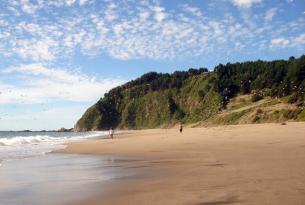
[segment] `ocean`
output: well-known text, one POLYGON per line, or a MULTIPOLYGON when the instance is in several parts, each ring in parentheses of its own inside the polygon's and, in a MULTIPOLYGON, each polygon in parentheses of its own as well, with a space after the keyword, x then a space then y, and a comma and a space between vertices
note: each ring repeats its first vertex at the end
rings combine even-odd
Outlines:
POLYGON ((116 156, 109 156, 70 154, 50 153, 53 150, 64 148, 65 143, 78 140, 82 140, 99 136, 99 138, 107 137, 108 132, 86 132, 82 133, 64 132, 0 132, 0 159, 3 163, 0 167, 0 205, 63 205, 68 204, 96 195, 100 195, 107 186, 110 181, 133 176, 134 175, 125 164, 127 159, 116 156))
POLYGON ((20 159, 42 155, 57 149, 64 148, 65 143, 73 141, 86 139, 99 136, 106 136, 107 132, 103 131, 91 132, 34 132, 36 131, 30 132, 4 131, 0 131, 0 167, 4 160, 5 161, 15 159, 20 159))

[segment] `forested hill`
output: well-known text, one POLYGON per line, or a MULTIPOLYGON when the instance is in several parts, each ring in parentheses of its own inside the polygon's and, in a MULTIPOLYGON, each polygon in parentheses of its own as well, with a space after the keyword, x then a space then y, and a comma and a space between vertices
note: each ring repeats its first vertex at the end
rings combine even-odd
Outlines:
POLYGON ((216 66, 210 73, 206 68, 192 69, 185 71, 177 71, 171 74, 151 72, 145 74, 139 78, 109 91, 95 104, 87 110, 75 126, 75 131, 101 130, 113 127, 137 129, 145 128, 166 127, 171 126, 181 121, 187 124, 199 125, 212 124, 225 124, 252 123, 293 120, 305 120, 305 93, 305 54, 299 58, 290 57, 289 60, 277 60, 268 62, 259 60, 252 62, 236 63, 216 66))

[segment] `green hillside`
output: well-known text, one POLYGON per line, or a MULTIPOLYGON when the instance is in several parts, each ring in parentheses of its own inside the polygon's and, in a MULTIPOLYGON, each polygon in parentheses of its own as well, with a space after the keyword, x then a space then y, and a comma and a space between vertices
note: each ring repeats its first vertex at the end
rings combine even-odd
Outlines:
POLYGON ((269 62, 260 61, 229 64, 216 66, 213 71, 208 72, 207 68, 193 69, 186 71, 177 71, 171 74, 151 72, 144 75, 137 79, 115 88, 106 93, 98 102, 87 110, 75 126, 75 131, 101 130, 113 127, 136 129, 163 127, 170 127, 181 121, 187 124, 193 125, 228 124, 269 122, 292 120, 305 120, 304 102, 305 96, 305 56, 296 59, 292 57, 287 60, 278 60, 269 62))

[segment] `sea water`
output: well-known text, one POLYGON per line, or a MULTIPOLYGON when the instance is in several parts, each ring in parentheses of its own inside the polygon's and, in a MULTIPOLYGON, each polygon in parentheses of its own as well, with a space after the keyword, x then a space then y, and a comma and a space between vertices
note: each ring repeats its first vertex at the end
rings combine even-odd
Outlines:
POLYGON ((31 157, 41 155, 43 155, 56 149, 64 148, 65 144, 72 141, 81 140, 99 136, 103 137, 107 135, 107 132, 101 132, 103 131, 95 132, 27 132, 5 131, 0 131, 0 167, 4 160, 5 161, 15 159, 19 159, 31 157))
POLYGON ((110 181, 132 176, 133 175, 125 165, 126 159, 120 158, 116 156, 102 156, 71 154, 47 153, 60 148, 63 148, 67 142, 86 139, 95 137, 106 138, 106 132, 63 133, 57 132, 0 132, 0 159, 3 163, 0 167, 0 205, 62 205, 90 197, 96 194, 100 195, 110 181))

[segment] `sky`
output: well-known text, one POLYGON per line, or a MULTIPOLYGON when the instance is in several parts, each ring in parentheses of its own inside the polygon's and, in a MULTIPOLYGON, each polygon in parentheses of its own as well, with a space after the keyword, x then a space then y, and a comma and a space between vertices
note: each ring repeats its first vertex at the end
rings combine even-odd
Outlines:
POLYGON ((16 0, 0 0, 0 130, 19 130, 30 129, 34 130, 68 128, 72 127, 88 107, 92 105, 108 91, 114 87, 136 78, 149 71, 170 72, 191 68, 206 67, 211 70, 220 63, 234 62, 260 59, 265 60, 286 59, 292 56, 298 57, 305 53, 305 2, 300 0, 161 0, 16 0))

